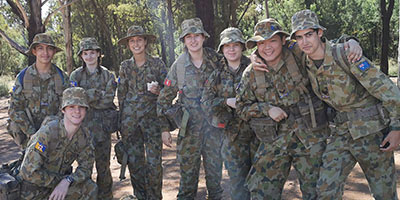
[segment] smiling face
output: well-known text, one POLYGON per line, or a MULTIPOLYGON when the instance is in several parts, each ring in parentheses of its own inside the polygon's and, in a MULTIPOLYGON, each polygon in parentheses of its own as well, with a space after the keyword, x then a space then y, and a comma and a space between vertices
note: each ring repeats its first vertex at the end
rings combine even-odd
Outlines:
POLYGON ((136 36, 129 38, 128 43, 128 44, 131 51, 134 55, 144 54, 146 49, 147 41, 145 37, 141 36, 136 36))
POLYGON ((71 124, 75 126, 79 126, 81 124, 85 117, 87 108, 83 106, 73 105, 68 105, 70 106, 66 106, 62 111, 64 114, 64 120, 67 124, 71 124))
POLYGON ((200 34, 190 33, 185 36, 184 37, 184 43, 188 50, 190 52, 195 53, 193 52, 198 52, 202 50, 203 44, 205 40, 205 36, 202 34, 200 34))
POLYGON ((86 65, 91 66, 97 66, 98 64, 98 59, 100 56, 100 52, 97 50, 86 50, 82 52, 81 56, 83 60, 86 64, 86 65))
POLYGON ((279 34, 275 35, 269 39, 258 42, 257 43, 258 52, 261 57, 265 60, 267 65, 272 66, 276 65, 280 60, 282 56, 282 47, 285 43, 285 37, 281 37, 279 34))
POLYGON ((235 62, 239 61, 242 55, 242 51, 243 49, 242 44, 238 42, 233 42, 235 43, 230 43, 226 44, 222 47, 222 51, 224 56, 228 61, 229 62, 235 62))
POLYGON ((37 56, 36 57, 36 62, 39 64, 50 64, 52 59, 54 56, 56 52, 56 49, 52 46, 44 44, 37 44, 32 50, 33 55, 37 56))

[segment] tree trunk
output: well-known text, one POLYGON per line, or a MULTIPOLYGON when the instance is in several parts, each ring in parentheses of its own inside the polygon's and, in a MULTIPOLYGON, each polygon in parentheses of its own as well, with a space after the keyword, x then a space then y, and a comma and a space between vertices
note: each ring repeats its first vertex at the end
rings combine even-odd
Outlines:
MULTIPOLYGON (((398 44, 398 73, 397 82, 397 86, 400 87, 400 44, 398 44)), ((399 22, 399 30, 398 28, 399 36, 399 40, 397 41, 400 41, 400 3, 399 6, 399 20, 398 18, 399 22)))
POLYGON ((265 4, 266 14, 266 18, 269 18, 269 11, 268 0, 265 0, 265 4))
POLYGON ((208 47, 215 48, 215 40, 214 19, 214 15, 213 0, 193 0, 195 5, 196 12, 196 16, 200 18, 202 20, 205 31, 210 35, 210 38, 208 39, 204 42, 204 46, 208 47))
MULTIPOLYGON (((26 27, 28 32, 28 36, 29 46, 33 41, 33 39, 36 34, 45 32, 45 28, 42 22, 41 7, 41 1, 33 0, 29 0, 30 15, 29 20, 29 27, 26 27)), ((28 64, 30 65, 34 63, 36 59, 35 58, 34 56, 29 56, 28 60, 28 64)))
POLYGON ((389 0, 389 5, 387 8, 386 4, 387 6, 386 0, 380 0, 380 7, 382 23, 382 33, 381 54, 381 58, 380 67, 382 72, 386 74, 388 74, 388 55, 389 51, 390 35, 390 20, 393 12, 394 4, 394 0, 389 0))
POLYGON ((237 10, 238 4, 237 0, 231 0, 230 7, 230 18, 231 16, 230 22, 230 26, 232 27, 236 25, 237 23, 237 10))
POLYGON ((166 25, 166 41, 168 49, 167 56, 167 66, 170 67, 175 60, 175 47, 174 31, 175 33, 174 27, 174 23, 172 9, 172 2, 171 0, 167 0, 167 20, 168 18, 166 25))
MULTIPOLYGON (((73 70, 75 66, 73 55, 72 35, 71 16, 71 8, 72 7, 68 6, 64 8, 63 7, 62 11, 64 38, 65 43, 66 63, 66 67, 68 75, 70 75, 73 70)), ((69 0, 64 1, 62 0, 60 2, 60 6, 63 6, 61 5, 69 2, 69 0)))

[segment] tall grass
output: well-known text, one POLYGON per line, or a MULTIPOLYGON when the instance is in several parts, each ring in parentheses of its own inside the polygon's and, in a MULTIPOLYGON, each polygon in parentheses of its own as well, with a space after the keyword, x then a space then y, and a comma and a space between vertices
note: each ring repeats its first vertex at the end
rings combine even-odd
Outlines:
POLYGON ((4 76, 0 76, 0 97, 7 96, 8 96, 11 88, 12 88, 13 82, 13 77, 8 75, 2 75, 4 76))

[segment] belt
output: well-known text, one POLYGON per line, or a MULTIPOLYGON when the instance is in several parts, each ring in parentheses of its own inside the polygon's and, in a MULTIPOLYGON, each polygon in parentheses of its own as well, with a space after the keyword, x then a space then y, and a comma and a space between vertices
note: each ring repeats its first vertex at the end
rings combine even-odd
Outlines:
POLYGON ((340 124, 349 121, 353 121, 367 118, 375 116, 380 115, 380 113, 379 109, 381 109, 381 104, 376 105, 370 106, 366 108, 362 108, 356 109, 352 111, 348 112, 338 112, 335 117, 333 121, 340 124))

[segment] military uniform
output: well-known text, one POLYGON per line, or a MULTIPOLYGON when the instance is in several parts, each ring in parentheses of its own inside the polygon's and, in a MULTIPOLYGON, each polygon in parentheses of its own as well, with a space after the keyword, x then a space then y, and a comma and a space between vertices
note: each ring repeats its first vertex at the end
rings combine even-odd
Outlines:
MULTIPOLYGON (((36 68, 36 64, 35 63, 22 70, 17 76, 11 93, 10 106, 8 112, 11 122, 19 130, 16 130, 12 133, 15 141, 22 149, 25 149, 30 137, 39 129, 42 122, 46 116, 53 115, 57 115, 61 101, 62 91, 68 87, 68 76, 53 63, 49 73, 44 76, 40 76, 36 68), (18 138, 18 133, 22 133, 22 137, 18 138)), ((33 42, 30 47, 28 53, 31 53, 32 49, 38 44, 43 43, 52 46, 56 48, 56 52, 61 51, 62 50, 55 46, 51 38, 46 33, 36 35, 33 42)))
MULTIPOLYGON (((330 135, 326 115, 326 105, 307 90, 309 83, 304 68, 298 68, 298 58, 295 52, 284 46, 281 53, 281 59, 274 68, 270 67, 270 72, 254 71, 252 64, 245 70, 237 92, 237 112, 245 121, 249 121, 252 127, 260 141, 260 145, 255 156, 254 162, 248 176, 247 183, 252 199, 280 199, 283 188, 292 164, 298 175, 303 199, 317 199, 316 184, 318 180, 320 166, 322 162, 322 154, 326 145, 326 138, 330 135), (268 112, 272 106, 279 107, 287 113, 288 117, 278 122, 273 121, 269 116, 268 112), (295 76, 291 70, 295 70, 299 76, 295 76), (313 111, 316 120, 313 122, 313 111)), ((258 41, 268 40, 278 33, 289 35, 281 30, 280 26, 274 19, 267 19, 257 23, 255 30, 255 36, 248 40, 246 44, 249 48, 254 47, 258 41)))
MULTIPOLYGON (((375 199, 397 199, 396 186, 396 175, 393 152, 382 152, 379 147, 384 133, 390 130, 400 130, 400 91, 393 82, 389 79, 365 57, 353 64, 348 63, 342 46, 337 46, 325 41, 325 55, 321 66, 317 67, 312 59, 306 58, 308 75, 316 95, 335 109, 337 113, 334 119, 334 125, 332 129, 332 135, 329 139, 326 150, 323 155, 323 165, 320 172, 320 178, 318 183, 319 193, 318 199, 342 199, 343 189, 345 181, 357 161, 363 170, 375 199)), ((317 16, 312 11, 304 10, 295 14, 292 18, 292 25, 293 35, 296 31, 311 28, 326 29, 319 27, 317 16)))
MULTIPOLYGON (((240 119, 235 110, 226 104, 227 98, 236 98, 236 88, 239 84, 244 70, 249 65, 250 61, 247 57, 243 56, 240 59, 240 64, 237 70, 233 72, 229 67, 226 58, 220 60, 221 69, 216 70, 210 75, 202 96, 202 109, 211 114, 210 123, 215 127, 223 130, 224 135, 222 149, 222 157, 230 179, 230 185, 231 199, 236 200, 243 200, 250 199, 250 193, 245 186, 245 179, 251 167, 253 158, 258 147, 259 142, 254 133, 247 122, 240 119)), ((221 43, 219 49, 224 45, 228 43, 240 42, 244 45, 245 42, 239 29, 235 28, 227 28, 221 34, 221 43)))
MULTIPOLYGON (((61 180, 69 176, 70 180, 73 180, 68 189, 66 199, 97 199, 97 186, 91 179, 91 175, 94 159, 94 148, 92 142, 92 137, 86 128, 80 127, 70 140, 67 136, 67 132, 64 125, 64 119, 55 119, 42 126, 29 142, 24 159, 21 166, 19 177, 22 181, 21 190, 21 198, 26 200, 31 199, 47 199, 51 193, 61 180), (78 165, 74 172, 71 172, 71 166, 74 161, 77 161, 78 165)), ((87 102, 83 102, 79 99, 80 103, 76 103, 76 98, 62 105, 76 105, 87 106, 87 102)), ((79 92, 84 91, 81 87, 79 92)), ((77 90, 68 90, 73 92, 77 90)))
MULTIPOLYGON (((135 64, 134 58, 129 59, 122 62, 120 67, 118 89, 118 99, 121 112, 121 133, 123 141, 128 153, 128 165, 135 196, 139 199, 162 199, 162 146, 161 131, 162 121, 157 117, 156 104, 158 95, 152 93, 148 91, 147 84, 155 81, 161 86, 167 73, 166 67, 161 59, 146 55, 146 61, 143 66, 139 67, 135 64)), ((126 38, 130 38, 128 29, 128 35, 126 38)), ((130 29, 137 27, 133 25, 130 29)), ((134 32, 130 35, 138 34, 134 32)), ((142 28, 139 32, 143 32, 142 28)))
MULTIPOLYGON (((90 108, 87 112, 84 122, 84 127, 88 128, 93 135, 94 139, 95 152, 95 156, 97 175, 96 183, 99 189, 98 199, 113 199, 112 190, 112 185, 113 183, 110 168, 111 139, 111 135, 104 126, 105 122, 104 121, 107 117, 108 110, 113 109, 117 109, 113 102, 117 85, 114 75, 104 67, 99 65, 92 74, 85 66, 80 67, 72 72, 70 78, 70 82, 71 86, 78 86, 84 88, 88 95, 88 101, 90 108)), ((78 54, 79 57, 84 50, 100 50, 100 48, 97 44, 97 41, 93 38, 83 38, 80 44, 80 50, 78 54)))

